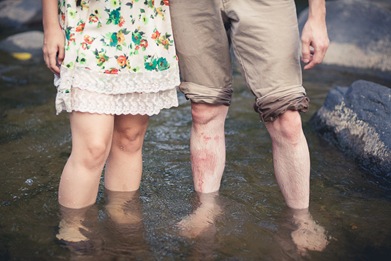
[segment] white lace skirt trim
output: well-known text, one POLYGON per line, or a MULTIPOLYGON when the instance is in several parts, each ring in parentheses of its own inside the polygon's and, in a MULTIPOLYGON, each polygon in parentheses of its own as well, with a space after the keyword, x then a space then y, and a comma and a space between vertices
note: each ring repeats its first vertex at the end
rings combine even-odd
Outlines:
POLYGON ((174 66, 164 71, 154 71, 134 72, 130 70, 125 72, 119 72, 115 74, 110 74, 101 72, 93 71, 83 67, 77 67, 72 69, 62 66, 61 69, 61 77, 58 83, 58 91, 67 93, 73 85, 81 89, 88 90, 93 92, 109 94, 121 94, 137 92, 146 92, 148 93, 157 92, 170 89, 179 85, 180 81, 179 76, 179 70, 177 65, 174 66))
POLYGON ((158 114, 161 109, 178 106, 178 101, 176 87, 180 84, 178 68, 176 64, 175 66, 163 71, 131 72, 133 71, 122 72, 115 74, 108 74, 101 72, 92 71, 86 68, 78 67, 71 69, 65 67, 61 67, 61 77, 55 76, 54 84, 57 88, 56 105, 56 110, 57 114, 63 111, 71 112, 75 111, 104 114, 134 114, 151 115, 158 114))
POLYGON ((64 93, 58 92, 56 99, 56 110, 58 115, 62 111, 70 112, 75 111, 102 114, 107 114, 122 115, 131 114, 133 115, 138 114, 151 116, 159 113, 161 109, 165 109, 178 106, 177 92, 175 88, 173 89, 150 93, 138 93, 116 94, 108 94, 92 92, 90 91, 77 88, 72 88, 70 93, 64 93))

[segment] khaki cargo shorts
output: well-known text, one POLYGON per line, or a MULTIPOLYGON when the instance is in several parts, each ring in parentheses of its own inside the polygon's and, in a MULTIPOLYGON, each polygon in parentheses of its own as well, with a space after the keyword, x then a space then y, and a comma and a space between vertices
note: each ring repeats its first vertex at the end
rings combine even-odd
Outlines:
POLYGON ((195 103, 200 103, 230 105, 232 93, 232 80, 231 49, 236 56, 247 84, 255 96, 254 110, 260 114, 262 122, 272 121, 287 110, 307 111, 309 102, 302 84, 302 76, 300 64, 300 42, 295 4, 293 0, 170 0, 171 16, 175 42, 178 56, 182 81, 180 89, 188 99, 195 103))

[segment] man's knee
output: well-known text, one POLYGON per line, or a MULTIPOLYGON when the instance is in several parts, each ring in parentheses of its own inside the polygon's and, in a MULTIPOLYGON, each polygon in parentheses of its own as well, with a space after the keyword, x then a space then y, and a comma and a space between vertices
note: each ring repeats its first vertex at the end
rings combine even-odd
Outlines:
POLYGON ((192 116, 193 124, 200 125, 207 125, 208 123, 215 122, 224 122, 228 111, 228 106, 224 105, 217 105, 198 103, 200 104, 192 103, 192 116))
POLYGON ((266 125, 271 137, 275 141, 276 139, 281 140, 292 143, 297 143, 300 139, 302 135, 302 123, 300 115, 298 111, 292 111, 288 110, 277 118, 274 122, 268 122, 266 125))

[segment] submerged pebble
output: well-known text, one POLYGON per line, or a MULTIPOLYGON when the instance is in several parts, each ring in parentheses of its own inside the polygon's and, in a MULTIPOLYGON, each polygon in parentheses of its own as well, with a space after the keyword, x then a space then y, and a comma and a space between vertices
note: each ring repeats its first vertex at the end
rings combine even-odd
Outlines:
POLYGON ((32 186, 34 182, 33 179, 30 178, 26 180, 25 183, 26 184, 30 186, 32 186))

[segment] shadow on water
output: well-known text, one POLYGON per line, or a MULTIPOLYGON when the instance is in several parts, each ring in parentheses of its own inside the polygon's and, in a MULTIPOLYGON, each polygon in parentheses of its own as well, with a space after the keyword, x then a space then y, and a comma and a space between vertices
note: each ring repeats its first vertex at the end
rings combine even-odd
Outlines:
POLYGON ((243 78, 236 74, 234 99, 226 123, 227 163, 220 194, 202 196, 193 192, 189 159, 189 132, 191 124, 189 103, 179 94, 180 104, 178 108, 164 111, 151 119, 144 146, 144 171, 141 189, 135 194, 112 193, 100 188, 96 205, 78 214, 59 208, 57 201, 57 188, 61 171, 70 151, 70 135, 67 114, 55 115, 54 106, 55 91, 51 81, 52 76, 41 63, 15 61, 1 54, 0 63, 0 260, 386 260, 391 250, 391 190, 381 186, 334 147, 320 140, 308 124, 309 119, 322 104, 330 88, 336 85, 348 86, 357 79, 364 79, 391 86, 391 82, 375 76, 349 73, 323 66, 304 74, 304 82, 311 100, 310 111, 303 115, 303 122, 311 153, 311 202, 310 213, 293 213, 286 209, 273 174, 270 139, 265 129, 252 109, 253 97, 244 85, 243 78), (78 231, 85 240, 83 244, 63 244, 55 236, 78 231), (79 218, 69 221, 70 230, 61 231, 67 216, 79 218), (313 249, 325 249, 321 251, 304 251, 303 244, 313 249))

